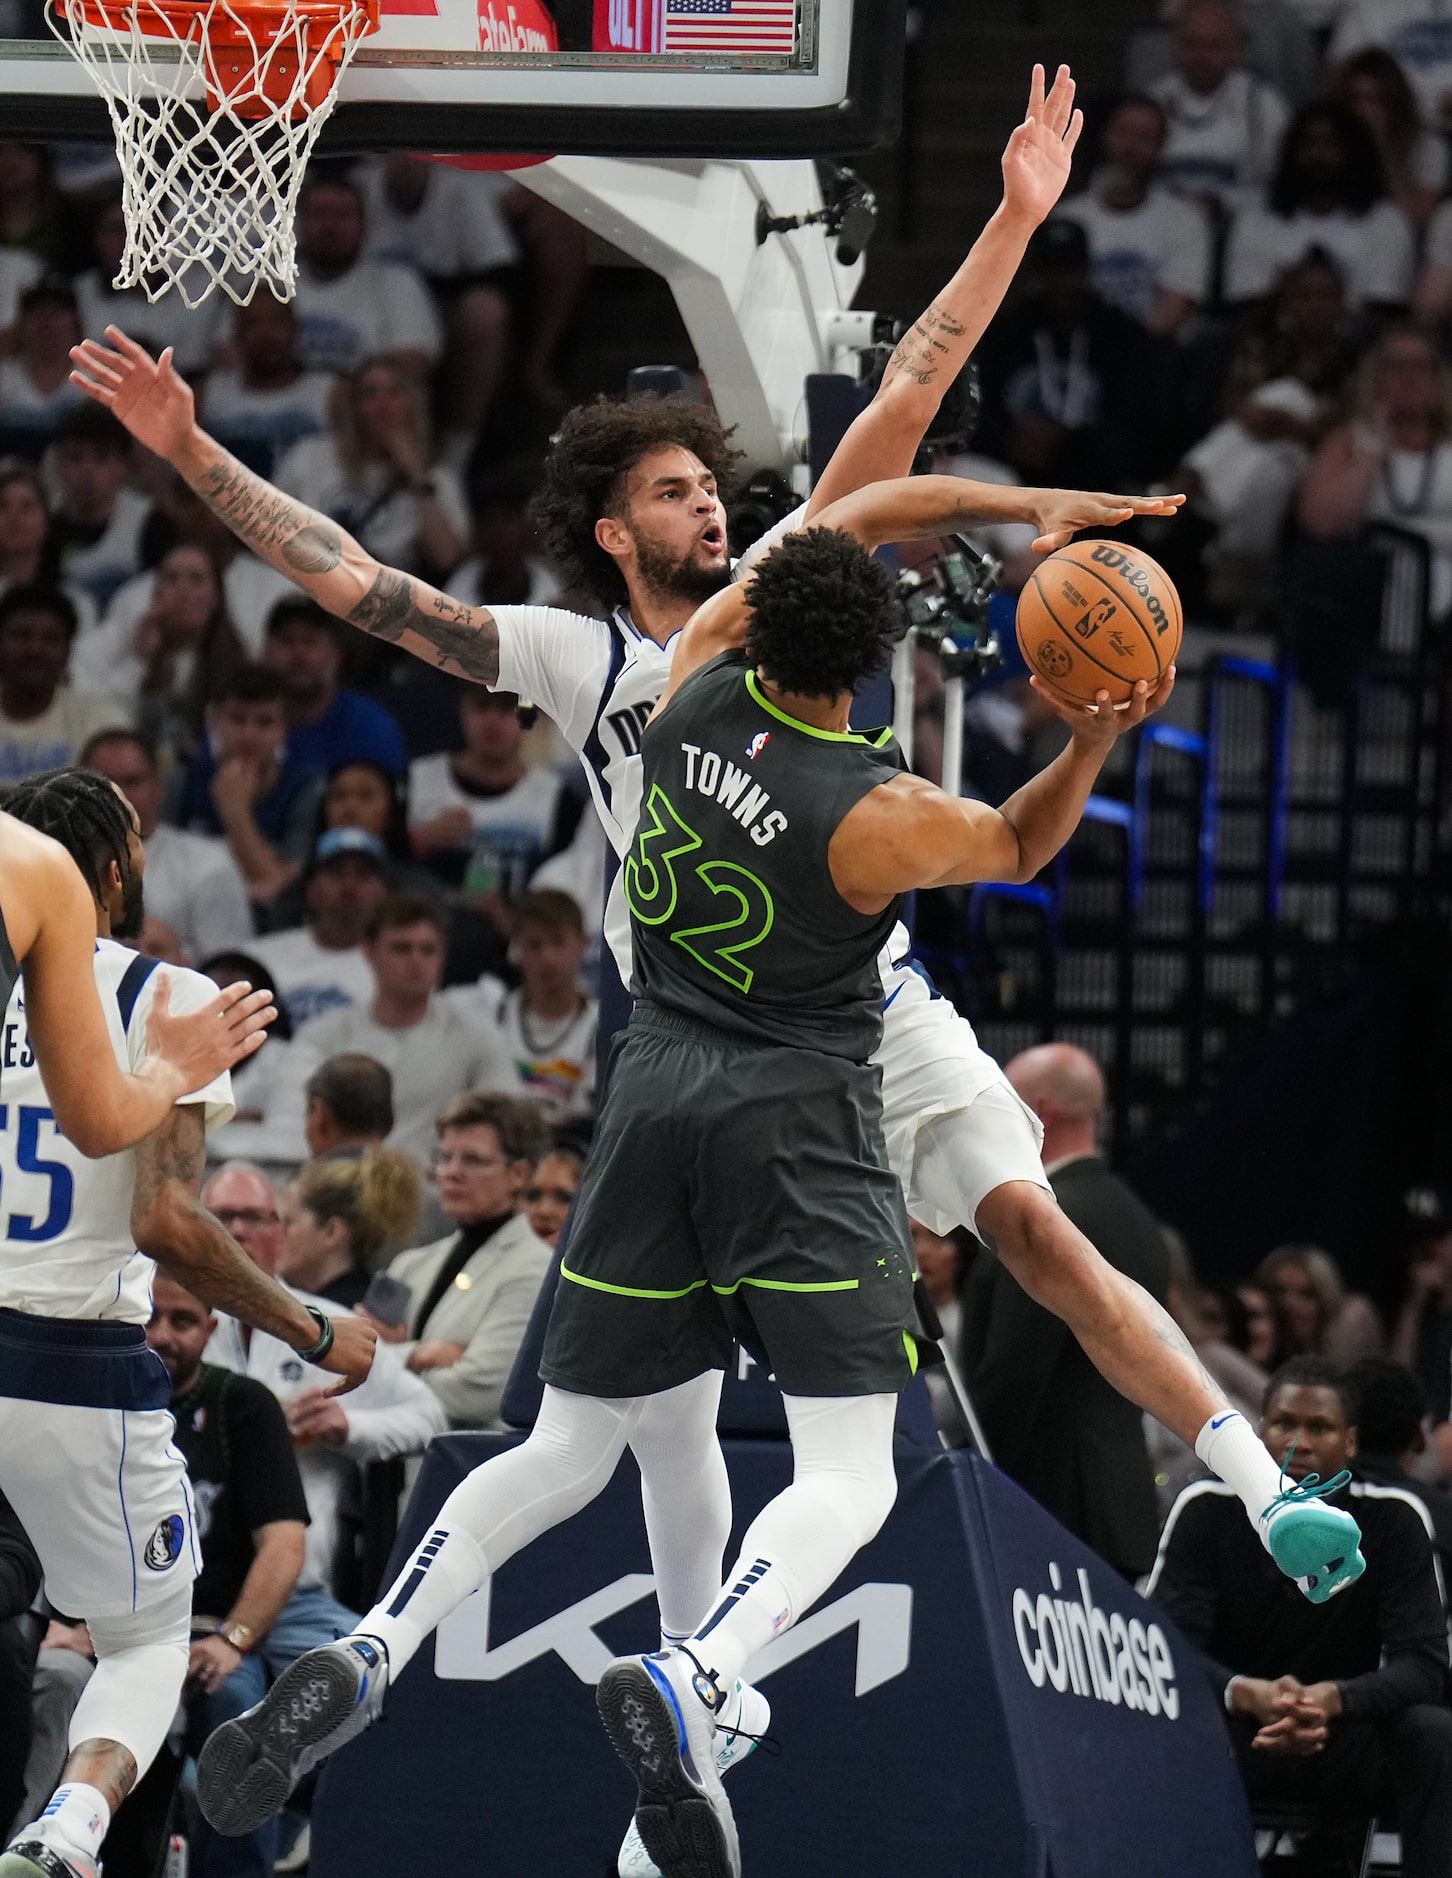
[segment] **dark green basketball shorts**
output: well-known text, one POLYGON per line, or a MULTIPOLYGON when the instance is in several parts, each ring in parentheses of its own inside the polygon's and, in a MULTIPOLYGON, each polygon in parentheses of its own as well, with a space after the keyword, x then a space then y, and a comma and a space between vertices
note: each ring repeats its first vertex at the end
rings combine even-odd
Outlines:
POLYGON ((881 1134, 879 1070, 829 1054, 755 1041, 640 1003, 616 1053, 596 1136, 578 1195, 541 1367, 543 1381, 573 1393, 617 1398, 662 1392, 730 1362, 733 1342, 739 1340, 790 1395, 843 1396, 899 1392, 917 1368, 912 1254, 900 1185, 888 1169, 881 1134))

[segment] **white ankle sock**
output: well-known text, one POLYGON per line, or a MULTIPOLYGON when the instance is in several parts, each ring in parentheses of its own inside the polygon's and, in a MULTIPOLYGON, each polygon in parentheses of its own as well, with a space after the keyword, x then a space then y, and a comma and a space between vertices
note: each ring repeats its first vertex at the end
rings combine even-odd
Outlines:
POLYGON ((1200 1459, 1237 1492, 1263 1539, 1265 1535, 1259 1524, 1261 1514, 1282 1489, 1281 1471, 1252 1427, 1238 1412, 1225 1408, 1209 1419, 1196 1437, 1195 1450, 1200 1459))
POLYGON ((96 1861, 111 1818, 108 1802, 99 1790, 85 1783, 69 1782, 59 1788, 36 1824, 22 1835, 37 1838, 50 1847, 96 1861))

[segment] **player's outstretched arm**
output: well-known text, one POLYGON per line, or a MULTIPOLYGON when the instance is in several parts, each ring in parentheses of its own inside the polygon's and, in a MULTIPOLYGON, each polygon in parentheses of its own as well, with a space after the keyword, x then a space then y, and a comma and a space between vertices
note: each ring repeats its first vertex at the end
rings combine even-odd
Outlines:
POLYGON ((97 1158, 133 1146, 157 1126, 180 1097, 201 1088, 261 1045, 266 1025, 276 1014, 269 994, 238 984, 186 1017, 171 1017, 165 979, 158 981, 157 1030, 148 1056, 134 1073, 125 1073, 117 1063, 94 981, 95 906, 73 860, 59 844, 5 815, 0 833, 0 873, 7 930, 22 970, 28 1032, 58 1127, 82 1153, 97 1158))
POLYGON ((1056 855, 1075 830, 1113 742, 1164 705, 1174 688, 1173 665, 1152 690, 1140 681, 1126 709, 1114 710, 1105 691, 1092 709, 1063 703, 1034 678, 1031 682, 1055 712, 1072 726, 1071 742, 1055 760, 996 810, 971 800, 949 796, 921 778, 903 774, 867 794, 841 822, 828 851, 834 883, 849 903, 864 912, 877 912, 896 895, 913 889, 986 881, 1028 883, 1056 855))
POLYGON ((1114 527, 1138 515, 1174 516, 1186 501, 1183 494, 1145 496, 998 485, 949 476, 935 475, 874 482, 829 505, 813 518, 813 525, 841 529, 872 550, 885 543, 935 537, 979 526, 1008 522, 1032 525, 1040 531, 1032 546, 1035 552, 1049 553, 1063 546, 1081 529, 1114 527))
POLYGON ((1000 305, 1023 258, 1030 236, 1056 205, 1069 176, 1073 152, 1082 128, 1082 114, 1073 107, 1075 85, 1067 67, 1061 66, 1046 96, 1043 66, 1034 65, 1027 113, 1008 141, 1002 160, 1004 196, 955 276, 916 321, 895 350, 871 404, 852 424, 828 465, 808 505, 808 521, 832 501, 874 479, 906 475, 947 390, 972 353, 1000 305))
MULTIPOLYGON (((138 1147, 131 1224, 135 1245, 204 1303, 274 1336, 299 1352, 311 1349, 319 1340, 318 1322, 295 1297, 259 1269, 199 1200, 205 1162, 204 1115, 200 1103, 173 1107, 164 1122, 138 1147)), ((345 1379, 332 1393, 341 1394, 360 1386, 370 1371, 377 1340, 376 1330, 357 1317, 333 1319, 334 1340, 319 1366, 345 1379)))
POLYGON ((110 410, 142 444, 166 460, 245 545, 336 616, 465 679, 492 686, 500 674, 497 624, 486 608, 465 606, 400 570, 381 565, 334 521, 289 497, 246 468, 197 425, 192 391, 174 370, 171 347, 155 360, 114 326, 107 328, 107 343, 88 340, 72 350, 72 382, 110 410))

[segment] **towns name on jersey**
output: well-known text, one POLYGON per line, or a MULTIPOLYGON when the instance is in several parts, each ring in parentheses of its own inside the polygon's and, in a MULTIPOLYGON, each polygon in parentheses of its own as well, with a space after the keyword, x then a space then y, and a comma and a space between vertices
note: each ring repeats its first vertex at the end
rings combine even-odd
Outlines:
POLYGON ((777 809, 768 810, 770 795, 750 778, 750 774, 716 752, 683 742, 680 747, 686 759, 686 787, 721 803, 745 829, 759 848, 768 845, 789 826, 787 815, 777 809))

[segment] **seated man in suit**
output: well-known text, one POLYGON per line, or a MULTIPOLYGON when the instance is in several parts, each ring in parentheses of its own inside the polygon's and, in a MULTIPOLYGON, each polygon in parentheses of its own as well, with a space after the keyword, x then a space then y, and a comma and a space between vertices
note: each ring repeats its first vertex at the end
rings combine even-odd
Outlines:
POLYGON ((409 1366, 434 1391, 454 1429, 497 1428, 500 1401, 541 1284, 550 1266, 551 1251, 516 1210, 520 1195, 548 1144, 548 1133, 538 1106, 528 1099, 470 1092, 451 1102, 435 1123, 440 1143, 435 1160, 440 1205, 458 1229, 444 1239, 400 1253, 388 1266, 388 1275, 407 1286, 410 1296, 402 1324, 390 1326, 374 1318, 381 1337, 395 1344, 409 1366))
MULTIPOLYGON (((962 1364, 967 1385, 996 1463, 1068 1528, 1131 1581, 1145 1573, 1153 1562, 1159 1525, 1153 1475, 1139 1410, 1104 1380, 1064 1322, 1029 1298, 996 1258, 978 1258, 962 1298, 962 1364)), ((1005 1067, 1010 1083, 1043 1125, 1043 1162, 1061 1209, 1111 1264, 1164 1304, 1169 1280, 1169 1248, 1153 1215, 1098 1154, 1096 1137, 1105 1099, 1104 1079, 1092 1056, 1067 1044, 1049 1044, 1022 1052, 1005 1067)))
POLYGON ((1356 1821, 1393 1809, 1402 1844, 1404 1878, 1452 1878, 1452 1714, 1442 1705, 1448 1661, 1446 1618, 1426 1510, 1408 1489, 1355 1481, 1341 1471, 1357 1456, 1356 1404, 1343 1372, 1322 1358, 1303 1355, 1281 1366, 1268 1385, 1260 1430, 1266 1449, 1286 1471, 1288 1487, 1314 1475, 1341 1488, 1326 1497, 1354 1514, 1362 1528, 1366 1573, 1327 1603, 1310 1610, 1254 1537, 1234 1496, 1217 1480, 1201 1480, 1184 1489, 1169 1515, 1148 1592, 1199 1648, 1217 1698, 1222 1698, 1237 1759, 1251 1801, 1308 1803, 1356 1821))

